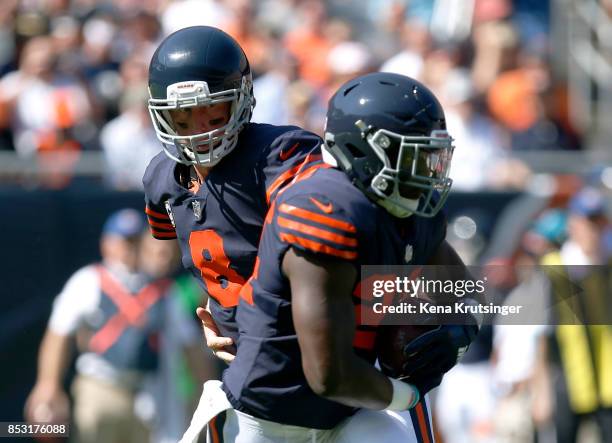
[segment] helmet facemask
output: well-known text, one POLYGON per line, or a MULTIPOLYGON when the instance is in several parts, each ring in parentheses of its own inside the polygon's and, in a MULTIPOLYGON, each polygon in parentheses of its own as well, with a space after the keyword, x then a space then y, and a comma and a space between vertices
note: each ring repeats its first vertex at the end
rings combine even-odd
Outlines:
POLYGON ((397 217, 406 217, 412 214, 427 217, 434 217, 445 203, 453 181, 448 176, 454 148, 451 138, 446 130, 433 130, 429 136, 407 136, 383 129, 370 131, 365 139, 384 166, 373 177, 369 188, 376 196, 379 204, 397 217), (434 198, 437 192, 439 198, 434 198))
POLYGON ((191 81, 175 83, 168 86, 165 99, 150 98, 148 108, 158 138, 162 143, 165 153, 172 159, 177 162, 190 165, 213 166, 234 149, 238 141, 238 134, 250 119, 254 103, 252 92, 252 81, 250 74, 242 77, 240 89, 229 89, 211 93, 207 83, 203 81, 191 81), (226 102, 231 102, 229 121, 223 126, 210 131, 191 135, 179 135, 176 129, 169 111, 177 109, 187 109, 202 106, 209 106, 226 102))

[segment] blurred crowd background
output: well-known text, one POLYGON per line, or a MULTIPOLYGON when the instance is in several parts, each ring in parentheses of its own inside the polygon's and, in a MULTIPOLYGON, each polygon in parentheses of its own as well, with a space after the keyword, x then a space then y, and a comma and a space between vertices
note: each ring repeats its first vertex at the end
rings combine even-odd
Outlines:
POLYGON ((159 150, 144 109, 148 61, 160 39, 179 28, 200 23, 221 27, 236 38, 246 51, 254 71, 257 105, 253 120, 277 124, 294 123, 321 134, 327 100, 338 85, 353 76, 374 70, 397 72, 422 80, 437 93, 447 110, 449 127, 458 142, 453 171, 454 190, 525 189, 541 169, 563 169, 586 156, 532 155, 554 151, 608 150, 599 135, 610 131, 604 120, 610 110, 610 1, 589 0, 332 0, 184 0, 180 1, 160 0, 4 0, 0 17, 0 150, 16 154, 3 157, 0 179, 19 179, 22 164, 36 163, 40 177, 24 179, 29 186, 66 187, 74 175, 103 175, 108 185, 119 190, 140 189, 142 172, 149 158, 159 150))
MULTIPOLYGON (((427 84, 441 100, 456 147, 452 166, 453 192, 448 202, 449 223, 448 238, 468 264, 513 264, 540 261, 551 252, 565 254, 564 264, 607 264, 612 252, 610 205, 612 191, 612 0, 21 0, 2 0, 0 19, 0 212, 8 238, 2 255, 4 308, 0 351, 28 369, 22 374, 5 368, 0 386, 5 403, 0 406, 1 419, 17 420, 35 373, 35 349, 48 318, 51 302, 73 270, 99 257, 96 244, 104 216, 125 205, 141 209, 141 177, 150 158, 160 151, 146 108, 148 62, 158 43, 171 32, 190 25, 212 25, 224 29, 243 46, 251 63, 257 103, 252 121, 276 124, 296 124, 322 135, 327 101, 337 86, 354 76, 379 69, 411 76, 427 84), (25 342, 10 340, 22 333, 24 325, 30 328, 25 342), (15 281, 26 272, 39 278, 15 281)), ((451 395, 441 387, 439 404, 455 404, 439 412, 438 429, 444 442, 535 441, 565 441, 549 432, 556 418, 554 394, 533 396, 532 378, 546 369, 544 337, 554 337, 554 328, 528 329, 511 334, 490 330, 474 348, 453 384, 464 391, 451 395), (501 437, 499 422, 511 423, 501 437), (518 392, 518 402, 505 402, 518 392), (447 399, 464 398, 462 404, 447 399)), ((598 403, 569 413, 587 419, 587 431, 581 431, 581 441, 604 441, 598 430, 588 429, 602 409, 609 412, 612 405, 601 396, 598 403)), ((529 281, 524 276, 510 275, 499 285, 507 295, 529 281)), ((612 361, 612 353, 605 351, 587 378, 612 377, 611 373, 600 373, 600 360, 612 361)), ((563 360, 558 358, 556 385, 563 386, 563 360)), ((599 293, 609 304, 611 291, 599 293)))

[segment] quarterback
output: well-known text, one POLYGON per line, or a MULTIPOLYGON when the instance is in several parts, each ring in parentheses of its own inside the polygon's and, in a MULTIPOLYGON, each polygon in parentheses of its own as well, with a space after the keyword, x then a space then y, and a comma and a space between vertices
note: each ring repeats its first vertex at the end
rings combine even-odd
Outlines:
POLYGON ((235 313, 239 291, 253 271, 261 229, 269 205, 284 186, 309 174, 321 164, 320 137, 296 127, 249 123, 255 105, 249 63, 242 49, 229 35, 213 27, 197 26, 182 29, 168 36, 158 47, 151 60, 149 70, 149 110, 154 127, 164 149, 148 165, 143 180, 145 190, 146 212, 153 236, 159 239, 178 239, 182 255, 182 263, 197 279, 209 297, 209 311, 204 312, 206 319, 207 343, 217 356, 227 361, 232 360, 237 332, 235 313))

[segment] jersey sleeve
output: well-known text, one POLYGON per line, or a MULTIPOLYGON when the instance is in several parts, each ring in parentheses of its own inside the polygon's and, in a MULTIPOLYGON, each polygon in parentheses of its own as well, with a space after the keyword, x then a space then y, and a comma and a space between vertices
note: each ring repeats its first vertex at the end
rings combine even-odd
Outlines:
POLYGON ((273 221, 280 241, 296 249, 336 259, 355 261, 359 255, 359 234, 354 215, 325 196, 316 193, 295 195, 275 202, 273 221))
POLYGON ((147 168, 143 177, 143 181, 145 196, 145 211, 152 235, 155 239, 166 240, 175 239, 177 238, 173 221, 170 216, 171 212, 167 210, 168 195, 163 192, 163 185, 168 179, 168 172, 164 166, 164 158, 159 157, 165 155, 161 152, 151 161, 147 168))
POLYGON ((323 165, 320 148, 323 141, 317 135, 300 129, 295 128, 285 132, 274 139, 268 149, 264 151, 265 156, 260 162, 266 193, 266 200, 269 205, 283 188, 300 178, 304 178, 309 175, 317 168, 323 165))

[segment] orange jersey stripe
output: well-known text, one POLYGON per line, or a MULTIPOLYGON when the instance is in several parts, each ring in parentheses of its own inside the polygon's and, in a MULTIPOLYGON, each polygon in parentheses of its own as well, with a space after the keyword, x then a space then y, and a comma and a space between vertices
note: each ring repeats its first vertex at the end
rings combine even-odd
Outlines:
POLYGON ((418 424, 421 434, 423 438, 423 443, 431 443, 429 436, 429 421, 425 415, 422 403, 424 399, 419 402, 415 408, 418 420, 418 424))
POLYGON ((155 222, 152 218, 148 217, 148 222, 150 226, 159 228, 161 229, 174 230, 174 228, 172 224, 168 223, 163 223, 155 222))
POLYGON ((299 164, 281 174, 278 178, 274 180, 272 184, 270 185, 266 191, 266 198, 268 205, 270 202, 272 194, 286 182, 288 181, 298 172, 302 165, 299 164))
POLYGON ((308 178, 313 175, 313 173, 320 169, 330 168, 331 166, 327 164, 323 163, 319 163, 311 166, 303 170, 298 172, 291 181, 283 188, 278 192, 278 196, 283 192, 288 189, 293 185, 303 180, 308 178))
POLYGON ((297 244, 311 250, 315 252, 319 252, 324 253, 342 258, 351 260, 357 258, 357 252, 353 251, 345 251, 334 248, 320 243, 315 241, 310 240, 297 236, 290 234, 284 233, 280 233, 280 239, 288 243, 292 243, 297 244))
POLYGON ((253 288, 251 282, 253 278, 254 277, 250 277, 240 290, 239 295, 241 298, 251 305, 255 304, 254 303, 253 298, 253 288))
POLYGON ((334 242, 341 245, 355 247, 357 246, 357 241, 355 238, 351 238, 315 227, 284 218, 280 216, 277 219, 279 225, 285 228, 297 231, 301 233, 310 235, 334 242))
POLYGON ((251 276, 247 281, 241 288, 239 293, 240 297, 244 299, 247 302, 252 305, 254 304, 253 299, 253 288, 251 283, 253 279, 257 279, 258 277, 260 261, 258 256, 255 261, 254 270, 251 276))
POLYGON ((312 162, 318 160, 323 156, 315 154, 308 154, 308 155, 303 162, 291 168, 280 175, 270 184, 266 191, 266 195, 267 203, 270 204, 272 194, 284 185, 288 181, 295 178, 301 171, 307 165, 312 162))
POLYGON ((164 220, 168 220, 171 218, 166 214, 162 214, 164 213, 157 212, 151 209, 147 206, 145 208, 145 213, 150 216, 164 220))
POLYGON ((279 211, 288 214, 319 223, 338 229, 344 230, 353 233, 357 231, 353 224, 307 210, 291 205, 284 203, 279 206, 279 211))

